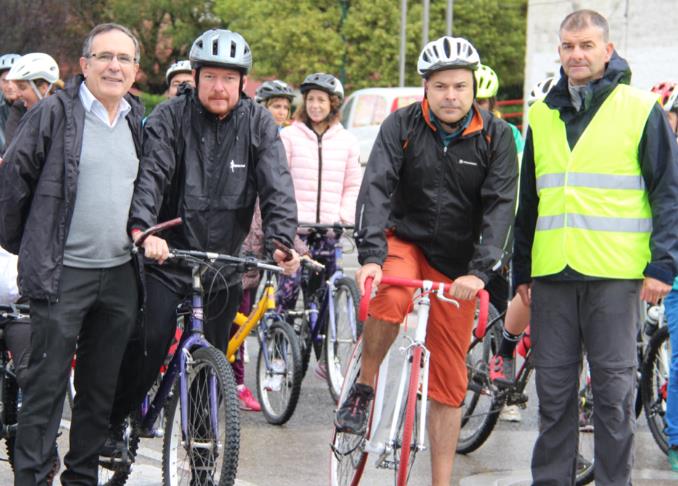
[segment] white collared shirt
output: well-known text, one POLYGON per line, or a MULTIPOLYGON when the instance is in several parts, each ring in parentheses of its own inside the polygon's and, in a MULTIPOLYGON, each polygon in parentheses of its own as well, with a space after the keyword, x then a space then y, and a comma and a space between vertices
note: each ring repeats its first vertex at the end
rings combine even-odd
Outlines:
POLYGON ((131 109, 130 105, 123 97, 120 101, 117 113, 112 123, 109 120, 108 112, 102 103, 97 99, 94 96, 88 88, 85 82, 82 82, 79 91, 79 97, 86 111, 91 112, 98 118, 106 123, 109 127, 113 128, 121 118, 124 118, 131 109))

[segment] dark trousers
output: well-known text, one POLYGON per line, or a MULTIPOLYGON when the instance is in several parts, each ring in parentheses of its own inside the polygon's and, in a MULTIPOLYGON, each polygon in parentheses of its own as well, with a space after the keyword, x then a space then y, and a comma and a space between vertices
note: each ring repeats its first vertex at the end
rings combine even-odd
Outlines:
POLYGON ((75 372, 76 397, 72 414, 70 437, 70 449, 64 460, 66 469, 61 478, 63 486, 92 486, 97 484, 98 455, 107 435, 108 420, 123 352, 136 318, 138 299, 136 280, 132 265, 128 264, 108 269, 79 269, 64 267, 62 275, 60 300, 55 303, 31 299, 31 338, 28 365, 21 380, 24 384, 22 407, 19 414, 15 450, 15 486, 43 486, 52 463, 54 445, 59 427, 72 359, 77 347, 77 362, 75 372))
MULTIPOLYGON (((175 333, 177 321, 176 308, 186 298, 179 295, 158 280, 149 276, 146 281, 146 301, 144 319, 144 327, 137 330, 129 341, 123 360, 111 418, 111 425, 117 425, 130 413, 136 411, 154 382, 165 359, 175 333)), ((215 347, 225 352, 229 338, 231 325, 241 301, 242 291, 240 284, 205 296, 204 307, 204 331, 206 339, 215 347)))
POLYGON ((640 280, 611 280, 571 282, 536 280, 532 288, 532 311, 531 334, 533 356, 536 369, 536 385, 539 402, 539 435, 533 451, 532 462, 533 484, 539 486, 574 486, 578 439, 578 395, 582 344, 589 360, 594 404, 593 413, 596 485, 623 486, 631 484, 631 471, 633 463, 633 440, 636 427, 634 405, 635 401, 637 356, 636 347, 639 317, 639 300, 640 280))

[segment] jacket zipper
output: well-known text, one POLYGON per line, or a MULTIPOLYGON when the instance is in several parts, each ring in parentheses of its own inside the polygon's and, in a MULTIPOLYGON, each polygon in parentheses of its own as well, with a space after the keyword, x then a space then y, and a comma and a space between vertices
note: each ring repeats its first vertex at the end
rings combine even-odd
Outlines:
POLYGON ((318 139, 318 181, 317 196, 316 219, 316 223, 320 223, 320 207, 321 201, 322 179, 322 134, 320 135, 316 134, 318 139))

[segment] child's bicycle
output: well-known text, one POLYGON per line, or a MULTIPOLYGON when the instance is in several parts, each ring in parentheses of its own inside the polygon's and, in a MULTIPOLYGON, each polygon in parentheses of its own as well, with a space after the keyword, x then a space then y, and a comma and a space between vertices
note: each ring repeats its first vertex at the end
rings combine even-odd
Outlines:
MULTIPOLYGON (((377 434, 382 421, 390 420, 385 415, 385 399, 389 353, 380 366, 376 382, 375 396, 369 413, 367 431, 364 436, 335 431, 331 447, 330 485, 335 486, 358 486, 366 464, 368 452, 376 455, 376 468, 391 469, 395 472, 394 482, 398 486, 406 486, 415 457, 418 452, 425 450, 425 439, 428 390, 429 352, 425 345, 427 325, 432 295, 442 301, 458 306, 457 301, 444 295, 450 288, 450 284, 436 282, 405 279, 383 276, 381 283, 420 289, 421 293, 418 297, 416 334, 414 338, 405 337, 406 345, 399 350, 403 365, 398 383, 394 409, 388 429, 388 435, 383 442, 377 434)), ((355 347, 351 358, 339 401, 340 405, 346 399, 359 374, 362 351, 362 338, 355 347)), ((367 319, 367 312, 371 295, 372 278, 365 282, 365 292, 360 302, 359 319, 367 319)), ((479 326, 484 327, 487 318, 489 295, 482 289, 478 294, 480 300, 479 311, 479 326)))
POLYGON ((325 271, 320 271, 316 268, 302 268, 301 285, 303 300, 303 310, 290 309, 285 311, 288 321, 293 323, 299 338, 303 366, 302 379, 306 372, 312 349, 327 367, 326 378, 331 396, 337 402, 352 351, 362 331, 362 323, 357 317, 357 309, 359 294, 354 281, 345 275, 340 265, 343 257, 341 239, 353 226, 334 224, 312 224, 300 223, 300 234, 305 240, 312 258, 325 265, 325 271))
POLYGON ((274 274, 282 271, 278 266, 276 271, 266 270, 263 274, 263 289, 259 298, 248 316, 238 312, 234 321, 239 328, 229 341, 226 355, 229 361, 233 362, 235 354, 251 331, 256 327, 260 346, 257 362, 257 372, 256 379, 258 395, 264 416, 269 423, 279 425, 286 423, 294 412, 299 396, 302 378, 302 361, 297 338, 293 329, 285 320, 283 315, 276 311, 274 274))
MULTIPOLYGON (((223 265, 234 265, 243 270, 255 268, 274 271, 279 268, 250 258, 240 258, 209 252, 171 249, 169 258, 190 264, 192 271, 193 291, 190 303, 190 318, 186 319, 181 339, 153 398, 136 419, 131 419, 124 436, 128 452, 133 456, 140 437, 163 437, 162 462, 163 486, 206 484, 217 486, 229 486, 234 484, 238 464, 240 425, 236 387, 231 368, 223 353, 209 344, 203 335, 203 290, 201 278, 205 271, 216 263, 223 265), (158 433, 155 422, 163 409, 165 414, 164 433, 158 433)), ((100 460, 99 484, 124 484, 130 472, 132 458, 123 457, 120 461, 100 460), (109 469, 113 477, 102 479, 102 469, 109 469)), ((147 229, 137 241, 137 247, 141 245, 145 238, 163 229, 181 223, 177 219, 147 229)))

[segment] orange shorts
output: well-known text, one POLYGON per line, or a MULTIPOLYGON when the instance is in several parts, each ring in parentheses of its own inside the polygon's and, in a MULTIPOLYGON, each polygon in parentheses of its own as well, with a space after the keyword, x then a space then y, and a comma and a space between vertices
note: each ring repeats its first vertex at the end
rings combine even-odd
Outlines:
MULTIPOLYGON (((460 308, 432 297, 426 341, 426 345, 430 352, 429 381, 429 396, 432 400, 453 407, 459 407, 463 404, 467 387, 467 378, 466 357, 470 342, 476 304, 475 301, 459 301, 460 308)), ((435 281, 450 282, 450 278, 430 266, 421 250, 413 243, 406 242, 392 235, 387 235, 388 255, 383 266, 383 275, 413 279, 426 279, 435 281)), ((370 304, 369 315, 375 319, 398 324, 404 321, 411 306, 414 290, 409 288, 381 285, 370 304)))

